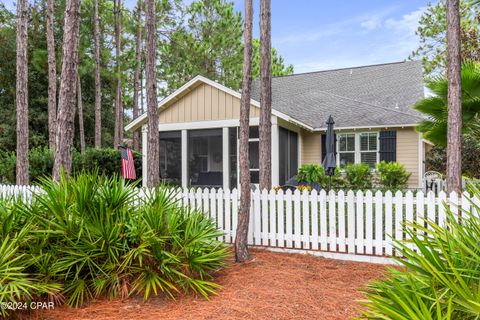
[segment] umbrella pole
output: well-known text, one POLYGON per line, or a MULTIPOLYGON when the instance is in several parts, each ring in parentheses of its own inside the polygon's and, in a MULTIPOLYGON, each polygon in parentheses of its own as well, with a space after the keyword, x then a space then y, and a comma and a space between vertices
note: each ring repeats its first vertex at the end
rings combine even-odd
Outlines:
POLYGON ((331 185, 332 177, 330 174, 329 179, 329 190, 328 191, 332 190, 331 189, 331 185))

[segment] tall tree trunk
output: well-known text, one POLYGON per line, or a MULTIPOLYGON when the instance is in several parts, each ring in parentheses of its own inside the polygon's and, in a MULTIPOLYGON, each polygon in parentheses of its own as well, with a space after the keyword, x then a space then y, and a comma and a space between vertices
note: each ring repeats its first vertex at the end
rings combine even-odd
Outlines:
POLYGON ((59 182, 62 167, 66 173, 71 173, 73 139, 74 135, 74 120, 76 100, 76 87, 78 68, 79 27, 80 19, 80 0, 67 0, 65 11, 62 57, 62 66, 60 83, 56 129, 56 144, 53 171, 53 178, 59 182))
POLYGON ((57 114, 56 105, 56 93, 57 89, 56 68, 56 55, 54 35, 54 0, 47 0, 47 10, 46 23, 47 41, 48 63, 48 121, 49 143, 49 148, 54 151, 55 147, 55 132, 56 112, 57 114))
POLYGON ((27 49, 27 41, 28 35, 27 31, 28 17, 28 9, 26 0, 17 0, 17 7, 16 54, 16 119, 17 123, 16 132, 17 138, 16 161, 16 185, 28 185, 29 181, 29 167, 28 150, 29 146, 28 99, 28 72, 27 49))
MULTIPOLYGON (((137 6, 137 24, 136 47, 135 51, 136 61, 136 66, 134 74, 134 81, 133 114, 133 119, 137 118, 139 114, 139 102, 140 78, 142 58, 141 55, 141 38, 142 40, 141 25, 142 18, 141 15, 142 14, 141 7, 141 1, 138 1, 137 6)), ((139 130, 135 130, 133 134, 133 148, 138 151, 140 148, 140 135, 139 130)))
POLYGON ((243 68, 242 91, 240 106, 240 130, 239 145, 240 183, 241 193, 240 208, 238 214, 238 222, 235 241, 235 258, 237 262, 246 262, 249 258, 247 242, 251 198, 250 177, 249 144, 250 93, 251 85, 252 49, 252 23, 253 11, 252 0, 245 0, 244 42, 244 59, 243 68))
POLYGON ((122 144, 123 140, 123 112, 122 99, 121 76, 121 66, 120 62, 121 46, 121 0, 114 0, 115 30, 115 46, 116 68, 116 84, 115 107, 115 118, 114 141, 114 147, 117 148, 122 144))
POLYGON ((461 191, 461 135, 462 121, 461 98, 461 65, 460 42, 460 28, 459 5, 459 0, 447 0, 447 66, 448 88, 448 110, 447 143, 447 184, 448 192, 455 191, 459 194, 461 191))
POLYGON ((155 0, 146 0, 145 3, 146 29, 146 86, 147 102, 148 122, 147 145, 147 187, 154 187, 160 183, 159 166, 159 130, 158 126, 159 122, 157 104, 156 71, 156 29, 155 0))
POLYGON ((101 90, 100 67, 100 38, 99 15, 99 3, 98 5, 99 0, 94 0, 94 15, 93 19, 94 41, 94 50, 95 68, 94 72, 95 82, 95 135, 94 144, 95 148, 101 148, 102 144, 102 138, 101 140, 102 132, 101 99, 101 90))
POLYGON ((80 150, 82 154, 85 153, 85 135, 84 128, 83 107, 82 97, 81 84, 81 79, 79 73, 77 75, 77 99, 78 115, 80 146, 80 150))
MULTIPOLYGON (((144 106, 144 88, 143 84, 144 82, 143 78, 144 79, 143 75, 144 71, 144 67, 141 68, 140 77, 140 107, 141 113, 142 115, 145 111, 144 106)), ((142 49, 142 51, 142 56, 144 53, 142 49)))
POLYGON ((261 109, 259 127, 259 181, 261 190, 265 189, 269 190, 272 186, 271 177, 272 177, 271 168, 271 115, 272 111, 271 74, 271 23, 270 0, 260 0, 261 9, 260 20, 260 52, 261 56, 260 71, 260 99, 261 109))

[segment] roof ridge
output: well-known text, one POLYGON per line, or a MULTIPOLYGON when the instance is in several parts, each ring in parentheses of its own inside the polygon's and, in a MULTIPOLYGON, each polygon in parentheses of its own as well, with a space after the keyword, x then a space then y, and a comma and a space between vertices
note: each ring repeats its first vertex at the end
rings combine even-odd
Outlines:
MULTIPOLYGON (((296 76, 303 75, 311 74, 328 72, 344 70, 355 69, 365 68, 372 67, 390 65, 415 62, 420 62, 420 60, 402 60, 404 61, 399 61, 383 63, 373 64, 360 66, 348 67, 337 68, 333 69, 321 70, 304 72, 298 73, 272 77, 272 79, 277 79, 296 76)), ((255 82, 258 79, 254 79, 255 82)))

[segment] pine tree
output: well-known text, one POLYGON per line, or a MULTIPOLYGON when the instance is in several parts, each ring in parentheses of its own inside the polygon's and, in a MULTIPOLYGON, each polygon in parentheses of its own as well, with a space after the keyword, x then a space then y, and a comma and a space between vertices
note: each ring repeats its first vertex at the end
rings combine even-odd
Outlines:
POLYGON ((95 82, 95 133, 94 144, 95 148, 101 148, 102 144, 102 132, 101 95, 102 97, 101 90, 100 65, 100 38, 99 15, 99 0, 94 0, 93 32, 94 40, 94 50, 95 68, 94 72, 95 82))
POLYGON ((459 195, 462 187, 461 162, 461 145, 462 123, 461 92, 461 63, 460 40, 460 23, 459 0, 447 0, 447 68, 448 90, 448 112, 447 135, 447 184, 448 192, 456 191, 459 195))
MULTIPOLYGON (((142 68, 142 55, 141 46, 142 42, 141 21, 142 20, 141 1, 138 1, 137 5, 136 14, 136 30, 137 32, 135 40, 135 54, 136 62, 134 76, 134 85, 133 108, 133 119, 137 118, 139 114, 139 93, 141 89, 140 86, 140 75, 142 68)), ((140 148, 141 143, 140 139, 140 135, 137 129, 133 134, 133 148, 138 151, 140 148)))
POLYGON ((121 7, 122 5, 121 0, 114 0, 115 31, 115 49, 116 71, 116 79, 115 110, 115 118, 114 141, 114 147, 117 148, 123 143, 123 107, 122 103, 121 70, 120 56, 121 54, 121 7))
POLYGON ((240 125, 239 148, 240 182, 241 193, 240 208, 238 215, 238 222, 235 241, 235 258, 237 262, 244 262, 249 259, 249 255, 247 243, 248 237, 248 229, 250 210, 250 201, 251 197, 250 178, 249 143, 250 92, 251 86, 252 50, 252 27, 253 9, 252 0, 245 0, 244 40, 244 57, 242 83, 242 92, 240 104, 240 125))
POLYGON ((159 136, 158 123, 159 125, 157 102, 156 93, 157 95, 156 80, 156 25, 155 4, 155 0, 145 0, 146 46, 146 87, 147 101, 148 123, 147 154, 147 186, 152 187, 158 185, 160 181, 159 166, 159 136))
POLYGON ((17 5, 17 24, 16 41, 17 45, 16 52, 16 120, 17 124, 16 131, 17 136, 16 179, 16 185, 28 185, 29 179, 29 161, 28 157, 29 139, 28 104, 28 72, 27 49, 27 37, 28 9, 26 0, 18 0, 17 5))
POLYGON ((56 98, 57 85, 56 64, 56 55, 54 33, 54 0, 47 0, 46 28, 47 38, 48 66, 48 134, 49 148, 54 151, 55 147, 55 125, 57 113, 56 98))
POLYGON ((260 106, 259 138, 259 184, 261 190, 267 189, 268 190, 272 188, 271 176, 271 116, 272 112, 271 65, 271 8, 270 0, 261 0, 260 3, 261 8, 260 19, 260 106))
POLYGON ((80 0, 66 0, 62 56, 62 64, 59 95, 58 106, 58 113, 56 127, 56 139, 53 172, 53 178, 58 181, 60 178, 60 174, 62 169, 67 173, 71 173, 73 140, 74 134, 74 121, 76 101, 77 76, 78 70, 79 29, 80 19, 80 0))

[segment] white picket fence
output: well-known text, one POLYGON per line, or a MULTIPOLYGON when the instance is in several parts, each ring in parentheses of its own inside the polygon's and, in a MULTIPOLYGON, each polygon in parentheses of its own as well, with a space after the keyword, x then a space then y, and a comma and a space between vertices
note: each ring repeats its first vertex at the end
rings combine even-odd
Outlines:
MULTIPOLYGON (((480 200, 465 193, 460 196, 453 192, 449 198, 443 191, 436 195, 432 192, 425 194, 420 191, 415 194, 410 191, 403 193, 399 191, 393 194, 389 191, 382 193, 343 191, 336 192, 314 191, 262 191, 252 191, 248 243, 253 246, 265 247, 274 250, 309 253, 322 256, 349 260, 388 263, 392 262, 391 256, 399 256, 392 245, 393 239, 404 240, 407 236, 404 230, 404 222, 415 222, 424 223, 426 218, 441 225, 445 224, 446 210, 445 205, 455 212, 466 210, 478 214, 476 206, 480 206, 480 200)), ((178 195, 181 205, 188 206, 202 211, 215 221, 217 227, 225 234, 220 240, 228 243, 234 243, 237 221, 237 214, 239 207, 239 194, 237 190, 207 189, 184 189, 178 195)), ((0 195, 5 196, 11 195, 28 199, 32 192, 39 192, 39 188, 34 188, 0 185, 0 195)))

